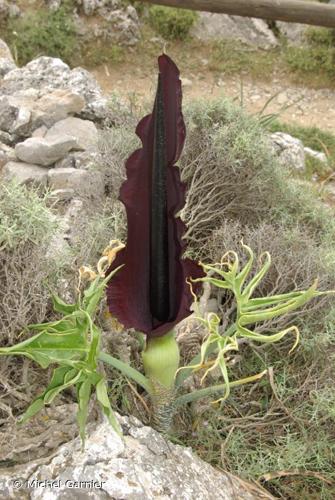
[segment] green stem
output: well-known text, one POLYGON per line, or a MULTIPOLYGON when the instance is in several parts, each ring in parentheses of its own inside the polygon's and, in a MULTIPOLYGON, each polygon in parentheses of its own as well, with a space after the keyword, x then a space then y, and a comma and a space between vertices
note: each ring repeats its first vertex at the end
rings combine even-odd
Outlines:
MULTIPOLYGON (((175 407, 178 407, 198 400, 207 397, 219 396, 227 391, 227 384, 220 384, 188 393, 177 398, 174 403, 175 407)), ((229 383, 230 388, 238 386, 257 381, 267 373, 267 369, 259 374, 235 381, 229 383)))
POLYGON ((104 352, 100 352, 98 356, 99 360, 115 368, 125 375, 133 380, 137 383, 149 393, 151 392, 151 387, 149 382, 147 378, 142 374, 138 371, 127 364, 108 354, 104 352))
POLYGON ((180 358, 179 347, 175 337, 175 333, 171 331, 160 337, 147 339, 146 346, 142 354, 143 365, 145 373, 150 383, 150 395, 152 406, 152 424, 155 429, 167 435, 170 427, 174 412, 175 386, 175 375, 179 365, 180 358))
MULTIPOLYGON (((175 381, 175 385, 178 389, 184 382, 193 372, 193 366, 198 365, 201 359, 201 355, 200 353, 194 357, 187 366, 178 372, 175 381)), ((236 326, 234 322, 227 330, 223 335, 223 337, 229 337, 233 335, 236 330, 236 326)), ((212 354, 217 348, 217 344, 213 343, 208 347, 206 355, 212 354)))

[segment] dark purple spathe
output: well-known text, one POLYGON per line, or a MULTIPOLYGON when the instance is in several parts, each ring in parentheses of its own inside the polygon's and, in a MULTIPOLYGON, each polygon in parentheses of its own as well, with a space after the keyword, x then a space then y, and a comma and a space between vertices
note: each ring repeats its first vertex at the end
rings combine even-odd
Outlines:
MULTIPOLYGON (((142 148, 136 151, 127 159, 126 166, 127 179, 121 187, 119 198, 125 206, 127 214, 128 234, 126 248, 119 252, 110 270, 124 264, 123 268, 115 275, 108 285, 107 298, 110 312, 127 328, 133 328, 146 334, 150 337, 162 336, 169 331, 179 322, 190 314, 190 308, 193 299, 186 279, 204 276, 202 269, 190 259, 181 259, 186 245, 182 239, 185 229, 184 223, 174 215, 185 205, 185 184, 181 182, 179 168, 175 166, 180 156, 185 140, 185 126, 181 109, 182 94, 178 68, 168 56, 163 55, 158 58, 159 68, 159 80, 153 113, 143 118, 137 126, 136 133, 142 141, 142 148)), ((196 285, 195 292, 202 285, 196 285)))

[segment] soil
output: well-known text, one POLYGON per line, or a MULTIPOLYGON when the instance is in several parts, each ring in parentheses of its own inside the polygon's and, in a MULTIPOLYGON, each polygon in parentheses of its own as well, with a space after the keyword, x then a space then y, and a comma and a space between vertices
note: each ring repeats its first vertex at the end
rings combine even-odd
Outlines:
MULTIPOLYGON (((209 99, 221 96, 227 96, 240 102, 250 112, 255 114, 261 112, 265 115, 272 113, 279 113, 281 121, 307 126, 315 126, 335 133, 335 90, 326 88, 315 89, 291 83, 285 74, 261 75, 256 79, 248 75, 226 76, 208 68, 206 59, 202 59, 195 72, 186 65, 179 65, 183 82, 183 93, 185 100, 193 98, 204 98, 209 99)), ((156 80, 156 72, 151 63, 149 67, 138 59, 137 62, 129 61, 112 65, 104 65, 89 70, 94 74, 106 94, 115 92, 136 102, 150 99, 155 92, 156 80)))

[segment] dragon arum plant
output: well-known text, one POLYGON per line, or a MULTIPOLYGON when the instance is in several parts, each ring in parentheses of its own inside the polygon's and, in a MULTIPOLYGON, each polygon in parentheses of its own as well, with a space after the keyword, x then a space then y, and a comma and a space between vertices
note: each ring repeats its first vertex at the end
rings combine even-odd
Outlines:
POLYGON ((249 259, 242 269, 237 254, 229 251, 218 265, 198 264, 182 257, 185 246, 182 236, 186 227, 177 215, 184 204, 185 185, 181 183, 179 170, 175 165, 181 153, 185 137, 185 127, 181 110, 181 86, 177 66, 164 54, 159 59, 160 74, 153 113, 142 119, 136 131, 142 142, 142 147, 131 155, 126 164, 127 178, 120 190, 120 199, 126 207, 128 224, 127 246, 113 240, 103 253, 95 271, 87 267, 80 268, 77 303, 67 304, 58 297, 53 295, 54 310, 63 316, 57 321, 27 326, 27 330, 36 334, 14 346, 0 348, 0 355, 25 355, 45 368, 56 364, 50 383, 43 393, 34 400, 21 418, 22 423, 37 413, 44 405, 49 404, 65 389, 75 385, 78 401, 78 421, 81 437, 84 442, 89 403, 93 389, 104 413, 116 431, 120 430, 109 401, 107 383, 99 369, 99 362, 107 363, 135 382, 149 395, 152 405, 152 423, 159 431, 168 432, 174 412, 180 406, 204 397, 218 396, 221 400, 227 398, 232 387, 258 380, 266 371, 241 380, 230 381, 227 366, 228 353, 238 350, 240 337, 255 342, 277 342, 290 332, 295 335, 294 349, 300 336, 297 328, 293 326, 277 333, 265 334, 257 332, 257 326, 263 321, 279 317, 300 307, 314 297, 328 292, 316 292, 316 281, 308 290, 261 298, 253 298, 253 293, 269 268, 271 261, 269 253, 262 254, 260 268, 253 276, 254 255, 250 248, 243 244, 249 259), (173 329, 176 324, 191 314, 191 307, 204 282, 233 292, 237 305, 236 321, 225 331, 221 331, 220 319, 216 314, 198 318, 206 325, 208 332, 200 352, 188 366, 180 367, 179 347, 173 329), (144 374, 109 354, 100 350, 101 331, 95 321, 96 312, 106 289, 109 313, 121 324, 145 335, 146 340, 142 355, 144 374), (221 371, 224 383, 183 394, 183 382, 197 370, 206 369, 202 381, 217 366, 221 371), (82 284, 85 280, 88 284, 84 290, 82 284))

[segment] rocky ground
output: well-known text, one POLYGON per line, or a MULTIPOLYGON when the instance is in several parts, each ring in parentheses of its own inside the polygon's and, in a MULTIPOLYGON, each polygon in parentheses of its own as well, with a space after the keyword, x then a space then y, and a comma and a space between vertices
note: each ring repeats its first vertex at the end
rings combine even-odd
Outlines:
MULTIPOLYGON (((331 89, 314 89, 289 83, 285 77, 277 75, 273 78, 264 78, 256 80, 246 76, 236 77, 220 75, 216 72, 207 70, 208 60, 203 59, 203 64, 198 66, 198 71, 191 71, 183 72, 183 90, 185 98, 213 98, 223 95, 242 101, 246 109, 252 113, 260 113, 266 105, 263 114, 278 113, 283 121, 290 123, 291 122, 306 126, 316 126, 334 133, 335 127, 335 91, 331 89), (267 104, 272 97, 271 103, 267 104)), ((138 65, 135 70, 136 78, 134 78, 134 63, 125 63, 117 66, 102 66, 92 71, 105 93, 116 92, 127 97, 136 95, 137 99, 148 99, 148 88, 153 94, 156 84, 155 75, 142 65, 138 65)))

